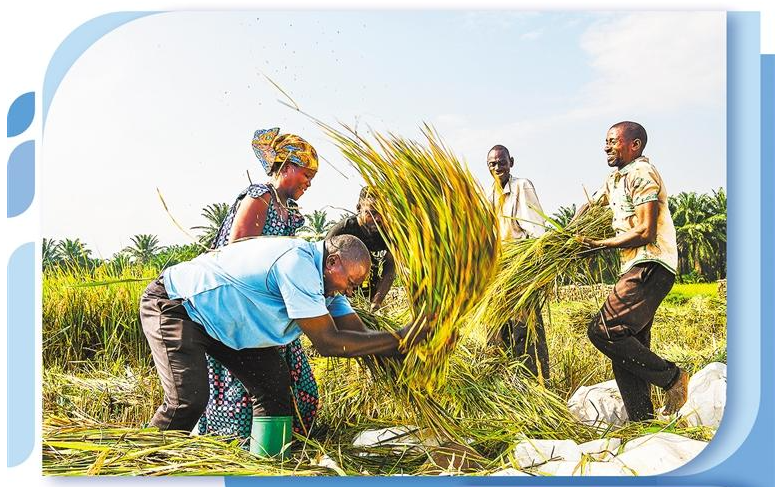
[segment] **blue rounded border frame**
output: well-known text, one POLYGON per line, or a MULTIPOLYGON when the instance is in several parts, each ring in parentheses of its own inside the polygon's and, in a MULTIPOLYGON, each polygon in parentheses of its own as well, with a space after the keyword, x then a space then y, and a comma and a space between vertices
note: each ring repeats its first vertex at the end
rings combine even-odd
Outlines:
MULTIPOLYGON (((715 438, 697 458, 675 471, 663 476, 632 478, 610 477, 585 478, 581 477, 509 477, 372 478, 307 478, 299 477, 225 478, 226 486, 285 484, 289 482, 384 483, 403 482, 454 485, 716 485, 755 487, 775 485, 775 468, 771 456, 775 444, 773 354, 768 345, 775 343, 772 327, 772 300, 761 300, 761 293, 773 297, 773 257, 761 250, 775 248, 771 225, 775 215, 772 192, 775 151, 773 140, 761 137, 762 133, 775 134, 775 96, 771 90, 765 91, 761 87, 775 86, 775 57, 759 55, 759 14, 755 12, 730 12, 727 16, 727 157, 729 202, 728 349, 729 373, 727 412, 715 438)), ((66 38, 53 56, 45 77, 43 91, 43 126, 57 87, 71 66, 86 49, 104 35, 127 22, 161 12, 124 12, 104 15, 85 23, 66 38)), ((8 282, 28 271, 8 267, 8 282)), ((13 394, 8 393, 8 412, 12 411, 13 394)), ((14 323, 14 327, 24 325, 34 329, 34 320, 29 323, 14 323)), ((9 334, 8 349, 16 346, 9 334)), ((25 426, 27 432, 35 430, 33 423, 25 426)), ((9 290, 9 326, 12 301, 9 290)), ((27 357, 34 357, 35 350, 28 350, 27 357)), ((12 359, 9 354, 8 371, 12 369, 12 359)), ((26 365, 13 363, 13 368, 26 365)), ((8 456, 13 453, 9 443, 8 456)))
POLYGON ((42 123, 44 132, 48 111, 54 96, 62 80, 71 67, 84 52, 99 39, 121 26, 136 19, 164 12, 117 12, 103 15, 86 22, 77 28, 66 37, 57 49, 49 62, 44 79, 42 106, 42 123))

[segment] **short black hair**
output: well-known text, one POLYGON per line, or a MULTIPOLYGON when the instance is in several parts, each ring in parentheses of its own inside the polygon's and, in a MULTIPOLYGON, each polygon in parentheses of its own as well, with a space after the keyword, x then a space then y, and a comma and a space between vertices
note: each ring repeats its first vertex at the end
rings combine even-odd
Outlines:
POLYGON ((345 234, 329 237, 325 239, 325 248, 328 255, 339 255, 343 262, 348 265, 357 264, 366 267, 371 266, 371 255, 365 244, 358 238, 352 235, 345 234))
POLYGON ((627 121, 623 121, 613 125, 611 128, 616 128, 621 129, 628 140, 640 139, 642 143, 641 151, 645 148, 647 141, 647 134, 645 128, 637 122, 627 121))
POLYGON ((492 147, 488 153, 494 151, 494 150, 505 151, 505 152, 509 158, 511 157, 508 148, 502 145, 498 144, 497 144, 492 147))

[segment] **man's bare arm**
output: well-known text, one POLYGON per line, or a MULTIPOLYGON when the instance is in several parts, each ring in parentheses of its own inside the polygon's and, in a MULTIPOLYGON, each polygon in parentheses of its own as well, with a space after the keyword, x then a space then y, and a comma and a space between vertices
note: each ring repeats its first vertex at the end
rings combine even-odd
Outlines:
MULTIPOLYGON (((298 319, 296 321, 321 355, 343 357, 356 357, 369 355, 392 356, 398 353, 399 340, 403 339, 409 331, 409 326, 403 328, 396 333, 378 331, 366 329, 357 314, 352 313, 337 318, 336 321, 328 314, 318 317, 298 319), (355 329, 360 327, 364 329, 355 329)), ((424 339, 428 332, 428 324, 419 333, 413 334, 410 346, 424 339)))
POLYGON ((378 309, 381 306, 391 287, 395 278, 395 262, 392 255, 389 251, 385 257, 383 265, 383 271, 377 283, 375 293, 371 300, 372 306, 372 310, 378 309))
POLYGON ((653 243, 656 239, 658 209, 659 201, 651 201, 635 207, 635 213, 636 223, 632 229, 626 232, 611 238, 600 240, 595 240, 584 237, 580 237, 585 244, 594 247, 621 248, 638 247, 653 243))

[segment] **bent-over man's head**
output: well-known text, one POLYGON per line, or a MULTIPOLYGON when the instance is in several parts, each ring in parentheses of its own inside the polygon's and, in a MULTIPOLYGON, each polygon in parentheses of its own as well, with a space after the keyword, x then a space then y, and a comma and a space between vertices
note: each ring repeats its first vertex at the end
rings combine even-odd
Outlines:
POLYGON ((607 132, 604 149, 607 156, 607 162, 610 167, 622 168, 634 160, 641 156, 646 145, 647 139, 645 128, 636 122, 624 121, 613 125, 607 132))
POLYGON ((504 187, 510 176, 510 170, 514 164, 514 159, 510 155, 509 151, 504 145, 494 145, 488 153, 487 160, 488 168, 495 179, 497 179, 500 183, 504 187))
POLYGON ((350 296, 363 282, 369 272, 371 264, 371 256, 365 244, 355 236, 349 235, 338 235, 326 239, 324 243, 324 260, 323 264, 324 282, 324 294, 329 297, 338 293, 350 296))

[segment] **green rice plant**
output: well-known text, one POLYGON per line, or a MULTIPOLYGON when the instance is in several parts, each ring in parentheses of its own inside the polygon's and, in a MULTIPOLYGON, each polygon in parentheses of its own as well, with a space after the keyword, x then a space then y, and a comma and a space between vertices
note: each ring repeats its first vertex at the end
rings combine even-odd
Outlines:
POLYGON ((426 125, 423 130, 424 144, 392 134, 384 135, 375 132, 370 141, 346 126, 341 131, 318 122, 344 155, 359 171, 369 187, 373 188, 377 196, 376 206, 385 223, 384 235, 387 245, 395 259, 400 280, 407 292, 414 324, 408 338, 401 342, 406 354, 397 376, 389 375, 388 379, 404 383, 414 390, 432 389, 441 385, 447 372, 447 358, 457 343, 458 330, 472 305, 479 300, 494 272, 499 248, 497 220, 493 209, 471 174, 441 141, 437 133, 426 125), (426 325, 431 329, 426 340, 407 350, 406 343, 426 325))
POLYGON ((680 283, 676 283, 664 301, 675 304, 685 304, 692 298, 696 296, 704 296, 713 298, 718 297, 718 283, 694 283, 690 284, 680 283))
POLYGON ((150 352, 140 326, 138 309, 140 296, 145 287, 160 272, 157 267, 133 265, 120 268, 107 264, 88 270, 66 266, 45 271, 43 275, 42 317, 43 325, 43 362, 45 367, 58 366, 65 368, 78 363, 88 362, 94 367, 97 363, 101 369, 115 368, 122 372, 126 365, 141 366, 151 364, 150 352), (112 285, 100 285, 107 282, 112 285))

